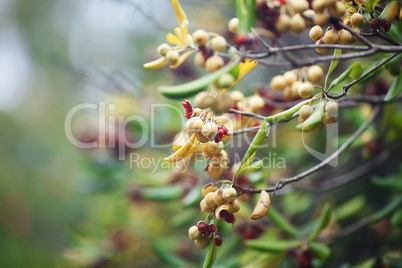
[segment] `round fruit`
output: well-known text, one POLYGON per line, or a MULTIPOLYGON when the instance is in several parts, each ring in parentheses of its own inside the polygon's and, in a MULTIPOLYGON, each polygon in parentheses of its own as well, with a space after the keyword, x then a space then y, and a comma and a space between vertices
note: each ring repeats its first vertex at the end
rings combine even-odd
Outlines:
POLYGON ((190 227, 188 231, 189 237, 189 238, 193 240, 197 240, 202 238, 202 233, 199 231, 197 226, 193 226, 191 227, 190 227))
POLYGON ((311 97, 314 93, 314 86, 309 82, 304 82, 306 83, 302 83, 298 89, 298 93, 301 97, 306 99, 311 97))
POLYGON ((362 14, 358 13, 354 13, 351 17, 350 20, 354 27, 355 26, 359 26, 364 23, 364 18, 362 14))
POLYGON ((231 94, 231 95, 233 102, 237 103, 238 102, 242 101, 244 98, 244 96, 242 92, 237 90, 235 92, 234 90, 231 94))
POLYGON ((201 109, 205 109, 210 107, 214 104, 215 100, 215 97, 208 93, 204 91, 197 94, 194 100, 195 105, 201 109))
POLYGON ((290 23, 290 19, 289 15, 285 14, 282 13, 277 20, 275 24, 275 29, 280 32, 284 33, 289 31, 290 23))
POLYGON ((310 117, 313 112, 313 108, 311 106, 307 105, 303 105, 300 110, 299 112, 299 116, 303 121, 310 117))
POLYGON ((158 52, 161 56, 165 56, 168 51, 170 51, 170 47, 171 48, 168 44, 164 43, 160 45, 157 50, 158 52))
POLYGON ((278 75, 274 77, 273 78, 270 84, 272 89, 279 91, 283 90, 284 89, 286 85, 286 81, 284 77, 282 75, 278 75))
POLYGON ((221 94, 216 97, 215 102, 212 108, 215 114, 220 114, 225 112, 232 107, 232 100, 229 94, 221 94))
POLYGON ((223 199, 222 195, 223 191, 224 190, 220 189, 216 191, 215 191, 214 195, 214 199, 215 203, 217 203, 219 205, 223 204, 227 202, 225 199, 223 199))
POLYGON ((201 130, 202 135, 207 139, 210 140, 214 139, 215 137, 218 133, 218 128, 216 124, 212 122, 206 122, 208 123, 204 124, 201 130))
POLYGON ((210 141, 211 140, 209 140, 200 132, 198 133, 196 133, 197 140, 201 142, 202 143, 206 143, 210 141))
POLYGON ((195 245, 200 249, 204 249, 208 247, 210 242, 209 237, 202 237, 201 239, 195 240, 195 245))
POLYGON ((190 133, 197 133, 201 131, 203 124, 203 122, 201 118, 197 117, 192 117, 186 122, 184 126, 184 130, 185 130, 190 133))
POLYGON ((304 20, 301 16, 300 14, 297 14, 291 18, 290 21, 290 32, 297 34, 299 34, 303 32, 306 28, 306 24, 304 20))
POLYGON ((169 63, 174 64, 178 61, 179 57, 180 56, 178 52, 174 50, 169 50, 166 54, 166 58, 169 63))
POLYGON ((205 59, 203 55, 201 54, 203 53, 198 52, 195 56, 194 61, 197 66, 201 68, 205 68, 205 59))
POLYGON ((208 72, 214 72, 219 69, 224 65, 224 61, 223 60, 220 56, 216 55, 215 55, 208 58, 205 63, 205 67, 208 72))
POLYGON ((330 116, 332 117, 337 115, 339 107, 338 103, 333 101, 328 102, 325 106, 325 110, 329 115, 330 116))
POLYGON ((199 46, 204 46, 208 40, 208 34, 205 30, 199 29, 194 32, 192 36, 195 44, 197 44, 199 46))
POLYGON ((324 10, 325 6, 325 0, 314 0, 312 3, 312 8, 317 12, 322 12, 324 10))
POLYGON ((307 74, 308 78, 311 82, 316 83, 320 82, 324 74, 324 73, 321 67, 317 65, 314 65, 308 68, 307 74))
POLYGON ((331 30, 330 30, 326 32, 324 36, 324 42, 327 44, 336 44, 338 41, 338 35, 335 31, 331 30))
POLYGON ((352 43, 353 40, 352 35, 349 31, 342 29, 342 30, 338 32, 339 39, 339 43, 342 44, 346 45, 352 43))
POLYGON ((315 41, 319 40, 322 36, 323 35, 323 31, 321 27, 319 25, 315 25, 317 26, 312 27, 309 33, 309 37, 314 41, 315 41))
POLYGON ((211 46, 212 50, 219 52, 220 52, 226 49, 227 42, 226 41, 222 36, 216 36, 218 37, 214 37, 211 41, 211 46))
POLYGON ((290 86, 291 85, 296 81, 297 81, 297 74, 293 71, 288 71, 284 73, 283 76, 286 82, 286 84, 290 86))
POLYGON ((249 104, 250 106, 253 111, 258 111, 262 109, 265 105, 265 103, 263 99, 258 95, 253 95, 249 100, 249 104))
POLYGON ((329 23, 329 15, 326 13, 318 13, 316 17, 314 19, 314 24, 322 26, 328 25, 329 23))
POLYGON ((235 80, 235 79, 231 74, 227 73, 228 74, 223 74, 218 80, 218 84, 219 88, 228 88, 232 85, 235 80))
MULTIPOLYGON (((319 53, 326 53, 330 50, 327 48, 316 48, 316 51, 319 53)), ((322 38, 318 40, 315 45, 325 45, 325 43, 323 39, 324 38, 322 38)))
POLYGON ((317 15, 317 14, 314 10, 310 9, 307 10, 303 12, 303 17, 305 20, 307 26, 312 26, 313 24, 314 19, 317 15), (305 17, 309 18, 310 19, 306 19, 305 17))
POLYGON ((297 13, 301 13, 308 9, 309 8, 309 4, 308 1, 304 0, 293 0, 289 1, 289 0, 286 2, 290 2, 290 3, 292 6, 294 12, 297 13))
POLYGON ((239 211, 240 209, 240 203, 236 200, 232 201, 234 202, 229 202, 228 207, 229 205, 229 212, 231 213, 235 213, 239 211))
POLYGON ((235 189, 231 187, 226 189, 225 189, 222 194, 222 196, 225 200, 229 202, 233 202, 236 198, 237 197, 237 193, 235 189))
POLYGON ((343 19, 343 24, 344 24, 349 27, 353 26, 352 25, 352 23, 350 19, 345 19, 344 21, 343 19))
POLYGON ((229 21, 228 25, 229 31, 235 33, 238 31, 239 19, 237 18, 233 18, 229 21))
POLYGON ((337 1, 333 7, 331 7, 331 13, 334 18, 340 18, 344 15, 346 11, 346 7, 344 2, 342 1, 337 1))

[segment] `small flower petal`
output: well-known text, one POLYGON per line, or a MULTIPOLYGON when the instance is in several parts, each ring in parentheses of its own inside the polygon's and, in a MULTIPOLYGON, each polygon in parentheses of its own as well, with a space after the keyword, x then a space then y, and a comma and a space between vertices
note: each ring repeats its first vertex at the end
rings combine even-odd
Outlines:
POLYGON ((184 41, 177 37, 177 36, 170 33, 168 33, 166 38, 168 42, 169 43, 179 45, 184 45, 185 43, 184 41))
POLYGON ((166 65, 167 63, 167 61, 165 57, 162 57, 154 61, 147 63, 146 62, 143 66, 144 68, 149 70, 154 69, 158 69, 166 65))
POLYGON ((179 26, 180 25, 182 25, 182 22, 185 20, 187 20, 187 17, 185 13, 181 7, 178 0, 171 0, 171 2, 175 11, 179 26))

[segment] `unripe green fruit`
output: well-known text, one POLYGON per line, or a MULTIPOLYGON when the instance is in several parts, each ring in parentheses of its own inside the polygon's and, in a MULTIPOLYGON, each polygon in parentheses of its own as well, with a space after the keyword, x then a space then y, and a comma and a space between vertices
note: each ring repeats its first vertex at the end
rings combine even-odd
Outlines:
POLYGON ((324 36, 324 42, 327 44, 335 44, 337 43, 339 38, 338 39, 338 34, 334 31, 332 30, 330 30, 326 32, 324 36))
POLYGON ((169 63, 174 64, 178 61, 180 55, 178 54, 180 53, 175 50, 169 50, 166 54, 166 58, 169 63))
POLYGON ((290 16, 282 13, 277 20, 275 24, 275 29, 280 32, 284 33, 289 31, 290 25, 290 16))
POLYGON ((189 237, 192 240, 197 240, 202 238, 202 232, 199 231, 197 226, 194 226, 190 227, 188 231, 189 237))
POLYGON ((205 30, 199 29, 200 30, 196 30, 192 35, 192 37, 194 41, 194 43, 198 45, 199 46, 204 46, 208 40, 208 34, 205 30))
POLYGON ((192 117, 186 122, 184 126, 184 130, 188 132, 189 133, 196 133, 200 132, 204 123, 201 118, 197 117, 192 117))
POLYGON ((306 83, 302 83, 298 89, 298 93, 301 97, 307 99, 305 98, 310 98, 314 93, 314 88, 312 84, 308 82, 304 82, 306 83))
POLYGON ((232 107, 232 100, 229 94, 221 94, 216 97, 215 102, 212 108, 213 108, 214 113, 219 115, 220 114, 225 112, 232 107))
POLYGON ((229 21, 228 25, 229 31, 235 33, 237 33, 239 24, 239 19, 237 18, 233 18, 229 21))
MULTIPOLYGON (((324 53, 326 53, 330 50, 327 48, 316 48, 316 51, 321 54, 324 53)), ((318 40, 315 45, 325 45, 325 43, 323 39, 324 38, 322 38, 318 40)))
POLYGON ((291 18, 290 21, 290 32, 297 34, 299 34, 303 32, 306 28, 306 24, 304 20, 301 16, 300 14, 297 14, 291 18))
POLYGON ((308 105, 303 105, 300 109, 299 113, 299 117, 304 121, 308 118, 310 117, 313 112, 314 111, 312 107, 308 105))
POLYGON ((323 35, 323 31, 321 27, 319 25, 315 25, 317 26, 312 27, 309 33, 309 37, 314 41, 315 41, 319 40, 322 36, 323 35))
POLYGON ((273 77, 270 84, 272 89, 279 91, 283 90, 286 86, 286 81, 284 77, 280 75, 276 75, 278 76, 273 77))
POLYGON ((228 88, 234 83, 235 79, 231 74, 227 73, 225 74, 223 74, 218 80, 218 84, 219 88, 228 88))
POLYGON ((286 84, 290 86, 291 85, 296 81, 297 81, 297 74, 293 71, 288 71, 284 73, 283 76, 286 82, 286 84))
POLYGON ((203 136, 209 140, 210 140, 214 139, 218 132, 218 128, 216 124, 212 122, 207 122, 207 123, 203 125, 201 132, 203 136))
POLYGON ((224 65, 224 61, 223 60, 220 56, 216 55, 210 57, 206 60, 205 67, 208 72, 214 72, 219 69, 224 65))
POLYGON ((194 100, 195 105, 200 108, 202 109, 206 109, 210 107, 214 104, 215 100, 215 97, 208 93, 204 91, 197 94, 194 100))
POLYGON ((242 101, 244 98, 244 96, 242 92, 237 90, 235 92, 234 90, 231 94, 231 95, 233 102, 237 103, 238 102, 242 101))
POLYGON ((222 36, 216 36, 218 37, 214 37, 211 41, 211 46, 212 50, 219 52, 220 52, 226 49, 227 42, 226 41, 222 36))
POLYGON ((342 29, 342 30, 338 32, 339 39, 339 43, 342 44, 346 45, 352 43, 353 40, 352 35, 349 31, 342 29))
POLYGON ((364 23, 364 18, 362 14, 358 13, 354 13, 351 17, 350 20, 352 25, 355 26, 359 26, 364 23))
POLYGON ((325 110, 329 115, 330 116, 332 117, 337 115, 339 107, 338 103, 333 101, 328 102, 325 106, 325 110))
POLYGON ((321 67, 317 65, 314 65, 310 67, 309 68, 307 71, 307 75, 309 80, 314 83, 317 83, 321 81, 324 75, 324 73, 321 67))
POLYGON ((209 237, 202 237, 201 239, 195 240, 195 245, 200 249, 204 249, 208 247, 210 243, 210 241, 209 237))
POLYGON ((171 48, 168 44, 164 43, 160 45, 157 50, 158 52, 161 56, 165 56, 167 52, 169 52, 171 48))
POLYGON ((194 61, 197 66, 201 68, 205 68, 205 59, 203 55, 201 54, 203 53, 198 52, 195 56, 194 61))
POLYGON ((344 15, 346 11, 346 7, 344 2, 338 1, 340 2, 336 2, 335 4, 330 10, 333 17, 339 19, 337 18, 341 18, 344 15))
POLYGON ((253 95, 249 100, 249 104, 250 106, 253 111, 258 111, 262 109, 265 105, 265 103, 263 99, 258 95, 253 95))
POLYGON ((222 194, 223 198, 227 201, 229 202, 233 202, 237 197, 237 193, 235 189, 231 187, 226 189, 225 189, 222 194))

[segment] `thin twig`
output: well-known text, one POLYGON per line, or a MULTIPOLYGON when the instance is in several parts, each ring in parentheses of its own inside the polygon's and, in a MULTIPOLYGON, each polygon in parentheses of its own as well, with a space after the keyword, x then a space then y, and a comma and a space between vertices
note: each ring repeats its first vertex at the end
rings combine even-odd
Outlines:
POLYGON ((290 183, 296 182, 309 175, 324 167, 352 144, 357 138, 373 121, 378 114, 380 110, 381 106, 377 106, 370 118, 337 150, 322 162, 304 172, 301 173, 293 177, 280 180, 275 187, 266 188, 262 189, 255 189, 243 187, 238 185, 234 182, 234 187, 235 187, 241 190, 245 193, 259 193, 264 190, 267 192, 275 192, 281 189, 286 185, 290 183))
POLYGON ((233 109, 230 109, 226 112, 236 114, 248 117, 254 118, 259 120, 263 120, 266 118, 262 116, 251 112, 246 112, 233 109))

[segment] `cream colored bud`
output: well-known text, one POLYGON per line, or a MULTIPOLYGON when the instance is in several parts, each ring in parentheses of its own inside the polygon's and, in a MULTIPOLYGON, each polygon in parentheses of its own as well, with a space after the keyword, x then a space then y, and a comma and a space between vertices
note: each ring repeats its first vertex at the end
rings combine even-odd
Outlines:
POLYGON ((200 132, 204 123, 201 118, 197 117, 192 117, 186 122, 184 126, 184 130, 188 132, 189 133, 196 133, 200 132))
POLYGON ((225 38, 221 36, 215 36, 211 41, 211 47, 213 51, 214 51, 220 52, 226 49, 226 47, 227 43, 225 38))
POLYGON ((201 68, 205 68, 205 59, 202 53, 200 52, 198 52, 195 56, 194 61, 197 66, 201 68))
POLYGON ((169 50, 170 52, 171 47, 168 44, 164 43, 160 45, 157 50, 158 52, 161 56, 165 56, 166 55, 169 50))
POLYGON ((257 202, 257 204, 251 216, 252 221, 253 220, 256 220, 266 216, 269 210, 270 206, 270 197, 266 191, 262 191, 259 198, 257 202))
POLYGON ((346 11, 346 7, 344 2, 342 1, 337 1, 335 4, 330 10, 333 17, 338 19, 342 17, 345 13, 346 11))
POLYGON ((219 88, 227 88, 231 87, 235 80, 235 79, 231 74, 227 73, 228 74, 223 74, 218 80, 218 84, 219 88))
POLYGON ((174 50, 169 50, 166 54, 166 58, 169 63, 174 64, 177 62, 180 56, 178 51, 174 50))
POLYGON ((239 19, 237 18, 233 18, 229 21, 228 25, 229 31, 235 33, 237 33, 239 24, 239 19))
POLYGON ((296 81, 297 81, 297 74, 293 71, 288 71, 284 73, 283 76, 286 82, 286 84, 290 86, 291 85, 296 81))
POLYGON ((321 26, 324 26, 329 24, 329 16, 326 12, 324 13, 318 13, 314 19, 314 24, 321 26))
POLYGON ((314 40, 312 41, 316 41, 318 40, 322 37, 323 33, 323 32, 322 28, 318 25, 315 26, 310 29, 309 34, 310 39, 314 40))
POLYGON ((221 57, 217 55, 213 55, 207 59, 205 63, 205 67, 208 72, 214 72, 224 66, 224 62, 222 58, 221 57))
POLYGON ((195 105, 200 108, 202 109, 206 109, 212 106, 215 102, 215 97, 208 93, 204 91, 197 94, 194 100, 195 105))
POLYGON ((237 90, 235 92, 234 90, 231 94, 231 95, 233 102, 237 103, 238 102, 242 101, 244 98, 244 96, 242 92, 237 90))
POLYGON ((195 240, 195 245, 200 249, 204 249, 208 247, 210 243, 210 239, 211 238, 203 236, 205 237, 200 238, 202 239, 195 240))
POLYGON ((339 39, 339 43, 342 44, 346 45, 352 43, 353 40, 352 35, 349 31, 342 29, 342 30, 338 32, 339 39))
POLYGON ((205 198, 201 200, 200 203, 200 210, 203 212, 209 213, 211 210, 207 205, 205 199, 205 198))
POLYGON ((285 33, 289 31, 291 19, 289 15, 282 13, 277 20, 275 24, 275 29, 280 32, 285 33))
POLYGON ((227 201, 229 202, 233 202, 237 197, 237 193, 235 189, 231 187, 230 188, 224 189, 223 193, 222 194, 223 198, 227 201))
POLYGON ((295 14, 290 20, 290 32, 294 33, 295 34, 299 34, 303 32, 306 28, 306 24, 304 20, 301 16, 300 14, 295 14))
POLYGON ((304 82, 306 83, 302 83, 298 89, 298 93, 302 98, 306 99, 311 97, 314 93, 314 89, 313 85, 309 82, 304 82))
POLYGON ((297 13, 301 13, 305 11, 309 8, 309 3, 305 0, 290 0, 286 1, 291 4, 292 7, 294 12, 297 13))
POLYGON ((212 122, 207 122, 207 123, 203 125, 201 132, 203 136, 210 140, 214 139, 218 132, 218 128, 216 124, 212 122))
POLYGON ((303 105, 300 109, 299 113, 299 117, 300 117, 302 121, 304 121, 308 118, 310 117, 313 112, 314 111, 312 107, 308 105, 303 105))
POLYGON ((339 106, 337 102, 331 101, 329 102, 325 105, 325 111, 329 113, 328 114, 332 117, 332 116, 336 116, 338 114, 339 106))
POLYGON ((232 201, 234 202, 229 202, 228 204, 229 208, 229 212, 232 213, 237 213, 240 209, 240 203, 236 200, 232 201))
POLYGON ((265 103, 263 99, 258 95, 253 95, 249 100, 249 104, 250 108, 254 111, 258 111, 262 109, 265 105, 265 103))
POLYGON ((188 231, 189 237, 192 240, 197 240, 202 238, 202 232, 199 231, 197 226, 194 226, 190 227, 188 231))
POLYGON ((317 83, 321 81, 324 75, 324 73, 321 67, 317 65, 310 66, 307 72, 307 75, 309 80, 314 83, 317 83))
POLYGON ((199 29, 200 30, 196 30, 193 34, 192 37, 194 41, 194 43, 198 45, 199 46, 204 46, 208 40, 208 34, 205 30, 199 29))
POLYGON ((204 199, 205 199, 206 204, 210 209, 214 209, 217 205, 214 200, 214 193, 211 192, 206 195, 204 199))
POLYGON ((286 82, 285 78, 281 75, 278 75, 273 77, 270 84, 272 89, 279 91, 283 90, 286 86, 286 82))

